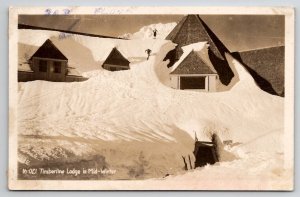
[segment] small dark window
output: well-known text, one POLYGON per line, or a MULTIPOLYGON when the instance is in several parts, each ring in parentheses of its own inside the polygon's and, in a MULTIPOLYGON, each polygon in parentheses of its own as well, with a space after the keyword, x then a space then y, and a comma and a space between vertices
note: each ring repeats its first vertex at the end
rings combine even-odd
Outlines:
POLYGON ((203 76, 193 76, 189 77, 180 77, 180 89, 205 89, 205 77, 203 76))
POLYGON ((40 60, 39 63, 39 72, 47 72, 47 61, 43 60, 40 60))
POLYGON ((61 62, 54 62, 54 73, 61 73, 61 62))

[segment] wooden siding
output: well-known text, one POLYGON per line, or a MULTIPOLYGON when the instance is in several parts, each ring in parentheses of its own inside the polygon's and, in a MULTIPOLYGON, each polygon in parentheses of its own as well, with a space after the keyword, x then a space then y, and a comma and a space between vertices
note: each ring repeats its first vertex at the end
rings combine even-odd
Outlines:
POLYGON ((65 81, 65 79, 67 71, 67 61, 65 60, 51 59, 47 58, 43 58, 33 57, 32 62, 32 68, 34 72, 35 78, 37 80, 58 81, 57 82, 61 81, 65 81), (47 64, 47 71, 45 72, 41 72, 39 68, 40 64, 41 61, 45 61, 47 64), (61 68, 60 73, 55 73, 54 70, 54 63, 56 62, 60 62, 61 66, 61 68))

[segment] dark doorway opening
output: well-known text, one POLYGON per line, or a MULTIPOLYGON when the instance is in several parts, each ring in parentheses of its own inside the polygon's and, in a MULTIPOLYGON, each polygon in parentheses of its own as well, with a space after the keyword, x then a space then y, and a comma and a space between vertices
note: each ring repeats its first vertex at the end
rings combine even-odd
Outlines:
POLYGON ((216 145, 211 142, 196 141, 195 146, 194 152, 195 158, 195 168, 198 167, 202 167, 208 164, 213 164, 217 162, 218 162, 218 158, 216 150, 216 145))
POLYGON ((187 77, 180 77, 180 89, 205 89, 205 77, 203 76, 191 76, 187 77))

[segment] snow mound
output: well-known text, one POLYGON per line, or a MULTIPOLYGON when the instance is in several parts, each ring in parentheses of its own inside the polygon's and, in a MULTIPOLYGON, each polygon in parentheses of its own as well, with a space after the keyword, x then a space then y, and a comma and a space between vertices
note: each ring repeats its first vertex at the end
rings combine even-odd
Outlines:
MULTIPOLYGON (((120 40, 92 38, 76 35, 66 38, 72 40, 64 41, 66 45, 72 44, 73 40, 90 49, 95 62, 104 59, 103 51, 117 44, 127 56, 141 60, 132 64, 132 69, 124 71, 112 72, 101 70, 85 72, 90 79, 83 82, 61 83, 38 81, 19 83, 18 104, 18 129, 21 147, 19 151, 23 162, 27 160, 38 163, 42 160, 69 158, 78 159, 84 155, 89 156, 101 154, 109 164, 123 173, 120 178, 131 178, 137 175, 133 169, 139 168, 145 173, 145 177, 160 177, 165 174, 174 174, 183 168, 182 156, 192 155, 194 143, 194 136, 196 132, 199 140, 209 141, 212 134, 216 133, 223 140, 231 140, 239 145, 232 147, 231 151, 244 161, 247 157, 256 158, 264 164, 264 158, 257 158, 255 153, 266 152, 273 154, 283 154, 282 145, 284 99, 279 97, 268 94, 259 89, 250 75, 237 60, 228 55, 226 56, 238 79, 230 91, 209 93, 177 90, 166 87, 161 82, 161 74, 166 68, 167 62, 163 62, 164 57, 174 46, 171 42, 162 40, 120 40), (145 60, 144 47, 150 47, 153 52, 148 61, 145 60), (40 150, 41 143, 48 147, 40 150), (131 163, 124 167, 126 162, 131 163)), ((262 167, 260 173, 267 169, 262 167)))
POLYGON ((156 38, 159 39, 165 39, 167 36, 174 28, 174 27, 178 24, 174 22, 172 23, 168 23, 164 24, 160 23, 156 24, 152 24, 147 26, 142 27, 139 31, 131 34, 132 33, 129 33, 119 36, 120 38, 133 39, 152 39, 154 38, 153 34, 153 30, 157 29, 157 34, 156 38))
MULTIPOLYGON (((204 167, 189 171, 187 173, 175 176, 169 176, 163 179, 155 180, 160 182, 155 184, 159 186, 177 189, 175 186, 183 182, 188 182, 180 189, 196 189, 194 188, 205 190, 267 190, 290 189, 289 184, 289 178, 292 174, 288 171, 285 171, 282 167, 283 156, 279 154, 261 153, 250 153, 247 158, 217 164, 212 166, 208 165, 204 167)), ((152 180, 148 180, 148 184, 151 184, 152 180)))
POLYGON ((79 136, 87 138, 99 138, 104 140, 131 139, 140 140, 153 139, 155 133, 159 136, 158 139, 169 140, 175 140, 170 129, 162 129, 164 125, 175 125, 193 136, 195 131, 205 139, 207 131, 212 130, 220 132, 226 131, 230 138, 243 142, 273 129, 277 130, 282 127, 282 99, 267 94, 257 88, 250 77, 237 61, 232 61, 239 73, 240 81, 230 92, 213 93, 209 94, 169 89, 159 82, 153 65, 156 59, 161 59, 165 55, 157 53, 158 57, 152 56, 150 60, 139 63, 131 70, 120 72, 100 71, 89 80, 81 83, 54 83, 43 81, 37 81, 21 84, 20 91, 20 112, 28 114, 20 117, 20 133, 25 134, 37 134, 36 128, 40 128, 38 134, 49 135, 58 135, 79 136), (130 133, 141 130, 152 133, 147 137, 135 136, 130 133), (30 129, 26 128, 27 120, 35 126, 30 129), (270 117, 268 122, 264 117, 270 117), (49 125, 53 121, 53 126, 49 125))
POLYGON ((162 43, 169 42, 162 40, 161 41, 155 40, 146 40, 142 42, 133 40, 112 39, 92 37, 80 35, 63 33, 54 31, 37 30, 19 29, 19 68, 21 69, 27 67, 22 65, 27 63, 28 60, 41 45, 48 39, 50 39, 68 59, 69 66, 74 69, 80 74, 95 70, 102 70, 101 66, 113 48, 115 47, 123 54, 127 57, 129 61, 133 63, 145 61, 147 57, 145 50, 149 48, 151 49, 153 54, 158 52, 162 43))

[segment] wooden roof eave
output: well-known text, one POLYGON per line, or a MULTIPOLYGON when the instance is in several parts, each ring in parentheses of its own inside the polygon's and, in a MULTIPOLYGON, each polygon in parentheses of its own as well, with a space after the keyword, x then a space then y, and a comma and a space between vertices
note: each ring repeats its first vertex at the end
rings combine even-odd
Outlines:
MULTIPOLYGON (((47 58, 39 57, 31 57, 35 59, 48 60, 57 61, 64 62, 68 62, 68 58, 67 60, 63 59, 47 58)), ((32 60, 31 58, 30 60, 32 60)))

